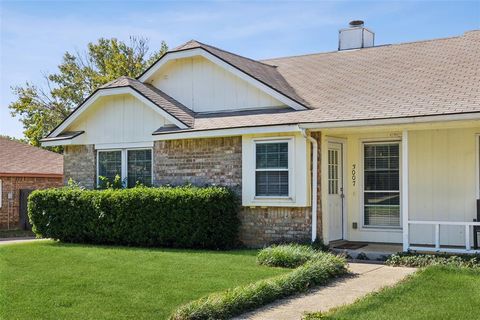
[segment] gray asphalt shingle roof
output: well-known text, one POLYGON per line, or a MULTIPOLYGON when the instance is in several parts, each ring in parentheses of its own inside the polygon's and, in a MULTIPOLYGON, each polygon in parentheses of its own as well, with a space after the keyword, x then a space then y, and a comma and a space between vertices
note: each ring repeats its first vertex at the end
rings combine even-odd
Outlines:
MULTIPOLYGON (((264 110, 215 113, 204 115, 195 113, 165 93, 149 84, 145 84, 135 79, 122 77, 105 85, 100 89, 128 86, 136 90, 164 110, 188 126, 190 130, 206 130, 269 125, 395 118, 480 112, 480 30, 466 32, 462 36, 352 50, 313 54, 256 61, 192 40, 171 51, 177 51, 201 48, 207 51, 310 109, 300 111, 288 110, 264 110)), ((168 130, 157 130, 156 134, 169 133, 176 131, 169 126, 168 130)))

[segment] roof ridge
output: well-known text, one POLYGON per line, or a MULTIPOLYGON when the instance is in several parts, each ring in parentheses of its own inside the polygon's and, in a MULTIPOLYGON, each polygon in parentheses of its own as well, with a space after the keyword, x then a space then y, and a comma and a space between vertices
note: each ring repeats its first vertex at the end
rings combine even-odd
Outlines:
MULTIPOLYGON (((241 58, 257 63, 267 66, 267 67, 276 68, 276 66, 262 62, 263 61, 253 59, 248 57, 225 50, 209 44, 204 43, 200 41, 193 39, 188 41, 182 45, 178 47, 177 48, 184 46, 188 43, 192 43, 195 42, 203 46, 224 52, 241 58)), ((192 48, 183 49, 180 49, 176 50, 176 48, 172 50, 172 51, 187 50, 192 48)))
POLYGON ((35 146, 27 142, 22 142, 17 140, 9 139, 8 137, 0 136, 0 139, 2 139, 6 141, 8 143, 16 144, 21 146, 23 147, 32 148, 40 152, 44 152, 46 153, 58 155, 58 153, 46 149, 40 148, 42 147, 35 146))
POLYGON ((466 33, 480 32, 480 30, 468 30, 470 31, 465 31, 463 35, 458 35, 454 36, 437 38, 433 39, 429 39, 413 41, 404 42, 389 44, 383 44, 365 48, 358 49, 342 50, 335 50, 323 52, 310 53, 294 55, 290 56, 283 56, 259 60, 263 62, 267 61, 278 60, 303 57, 320 55, 337 53, 354 52, 361 50, 373 49, 377 49, 387 47, 399 46, 406 45, 429 42, 438 41, 442 41, 466 37, 466 33))

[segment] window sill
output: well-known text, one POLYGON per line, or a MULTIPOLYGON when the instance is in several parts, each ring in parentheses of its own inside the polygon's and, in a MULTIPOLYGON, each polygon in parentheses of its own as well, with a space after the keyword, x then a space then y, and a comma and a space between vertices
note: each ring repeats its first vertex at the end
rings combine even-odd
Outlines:
POLYGON ((360 231, 364 231, 381 232, 402 232, 404 228, 400 227, 389 227, 381 226, 377 227, 373 226, 362 226, 360 229, 360 231))
POLYGON ((289 196, 255 196, 254 199, 254 201, 259 200, 259 201, 272 200, 288 200, 293 201, 293 198, 289 196))
POLYGON ((294 197, 255 197, 242 202, 242 206, 249 207, 309 207, 309 204, 305 203, 298 203, 294 197))

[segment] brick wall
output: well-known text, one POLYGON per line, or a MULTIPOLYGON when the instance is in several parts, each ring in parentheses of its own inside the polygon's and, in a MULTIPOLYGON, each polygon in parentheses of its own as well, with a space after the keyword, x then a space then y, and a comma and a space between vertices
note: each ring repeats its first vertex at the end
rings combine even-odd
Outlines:
POLYGON ((241 180, 242 174, 241 167, 242 163, 241 156, 241 137, 230 137, 226 138, 194 139, 164 141, 156 141, 154 145, 154 183, 157 185, 167 184, 180 185, 187 183, 202 186, 208 184, 227 186, 234 188, 237 192, 241 192, 241 180))
MULTIPOLYGON (((232 187, 241 196, 242 162, 242 144, 241 137, 225 137, 223 138, 194 139, 163 141, 155 141, 153 152, 153 176, 154 184, 158 186, 163 184, 180 185, 187 183, 200 186, 207 185, 219 185, 232 187)), ((304 241, 311 238, 311 208, 288 208, 280 207, 256 208, 243 207, 240 214, 241 225, 240 232, 240 240, 249 246, 256 247, 280 241, 304 241)), ((65 181, 71 178, 87 188, 94 188, 96 176, 96 153, 92 144, 85 146, 66 146, 64 154, 64 173, 65 181)), ((317 234, 321 238, 322 233, 320 189, 320 133, 312 133, 319 143, 318 162, 318 223, 317 234)))
POLYGON ((321 190, 322 190, 321 181, 321 132, 311 132, 311 136, 315 139, 317 140, 318 147, 317 156, 317 192, 317 237, 321 239, 323 234, 322 229, 323 224, 322 223, 322 207, 321 190))
MULTIPOLYGON (((226 138, 194 139, 169 141, 156 141, 154 147, 154 179, 156 184, 170 184, 177 185, 187 183, 198 185, 213 184, 234 187, 241 196, 241 182, 242 174, 241 170, 242 156, 241 137, 228 137, 226 138)), ((240 215, 241 224, 240 231, 240 239, 246 246, 259 247, 271 243, 286 241, 303 241, 311 239, 311 208, 293 208, 277 207, 259 208, 242 207, 240 215)), ((318 225, 319 235, 321 235, 321 207, 319 198, 319 220, 318 225)))
POLYGON ((96 153, 94 149, 94 145, 77 145, 73 146, 66 146, 64 150, 64 178, 65 184, 71 178, 78 183, 83 186, 90 189, 94 188, 96 177, 96 153))
POLYGON ((299 242, 309 241, 311 238, 311 210, 309 207, 293 208, 271 207, 264 208, 256 207, 255 208, 243 207, 240 216, 241 223, 240 232, 240 240, 246 245, 250 247, 260 247, 272 243, 300 241, 299 242))
POLYGON ((2 181, 2 190, 1 194, 2 198, 2 205, 0 209, 0 229, 17 229, 19 225, 20 214, 19 210, 20 204, 20 189, 41 189, 53 187, 58 187, 63 185, 63 180, 61 177, 57 178, 35 177, 0 177, 2 181), (8 200, 8 194, 12 193, 12 198, 8 200))

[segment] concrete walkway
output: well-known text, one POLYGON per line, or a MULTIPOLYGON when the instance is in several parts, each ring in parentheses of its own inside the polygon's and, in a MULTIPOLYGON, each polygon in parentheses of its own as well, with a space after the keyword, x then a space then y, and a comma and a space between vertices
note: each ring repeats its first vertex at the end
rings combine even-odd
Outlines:
POLYGON ((49 239, 38 239, 30 237, 20 238, 22 237, 17 237, 13 238, 0 238, 0 246, 3 245, 11 244, 28 242, 37 241, 42 241, 47 240, 49 239))
POLYGON ((391 286, 417 270, 413 268, 391 267, 378 264, 356 263, 349 263, 349 269, 353 274, 347 276, 334 281, 327 286, 314 290, 306 294, 299 295, 292 298, 281 300, 255 311, 236 318, 238 320, 300 320, 305 312, 325 312, 333 308, 352 303, 371 292, 377 291, 386 286, 391 286))

